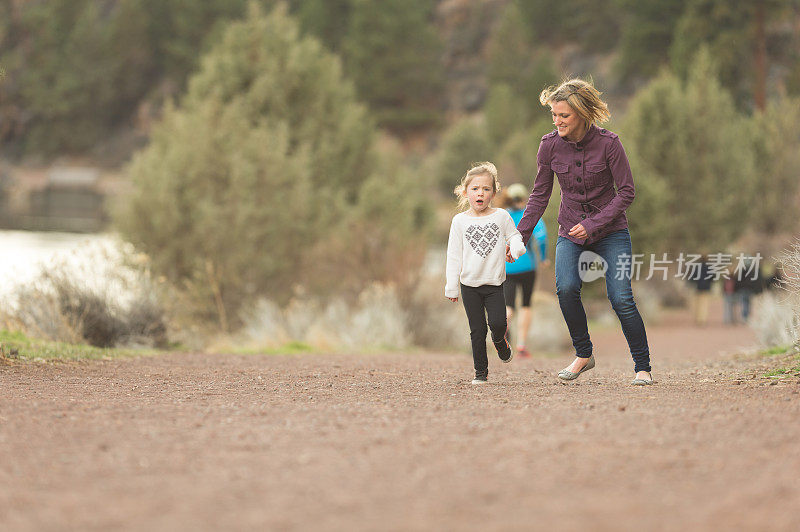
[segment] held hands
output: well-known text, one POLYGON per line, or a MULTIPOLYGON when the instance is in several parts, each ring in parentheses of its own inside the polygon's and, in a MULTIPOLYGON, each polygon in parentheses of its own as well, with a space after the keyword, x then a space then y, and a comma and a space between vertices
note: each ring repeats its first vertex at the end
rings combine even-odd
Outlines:
POLYGON ((571 228, 568 234, 574 238, 583 239, 587 239, 588 235, 585 229, 581 224, 577 224, 571 228))
POLYGON ((515 262, 516 259, 513 257, 510 250, 510 247, 507 243, 506 248, 506 262, 511 263, 515 262))

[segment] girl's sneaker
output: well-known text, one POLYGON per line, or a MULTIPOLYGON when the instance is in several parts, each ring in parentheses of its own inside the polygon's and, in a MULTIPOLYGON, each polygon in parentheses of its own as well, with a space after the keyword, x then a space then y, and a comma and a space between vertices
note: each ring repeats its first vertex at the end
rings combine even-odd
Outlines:
POLYGON ((486 384, 487 382, 487 374, 480 373, 476 372, 475 377, 472 381, 472 384, 486 384))
POLYGON ((518 346, 517 348, 517 352, 519 357, 524 359, 531 358, 531 355, 525 346, 518 346))
POLYGON ((504 337, 501 341, 494 344, 497 351, 499 357, 502 362, 507 363, 511 361, 513 357, 513 352, 508 341, 504 337))

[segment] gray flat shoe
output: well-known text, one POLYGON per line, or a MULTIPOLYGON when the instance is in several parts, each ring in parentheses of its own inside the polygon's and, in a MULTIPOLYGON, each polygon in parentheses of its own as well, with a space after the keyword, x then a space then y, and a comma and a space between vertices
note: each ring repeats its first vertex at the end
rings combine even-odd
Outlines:
POLYGON ((573 380, 577 378, 580 374, 591 369, 595 367, 595 360, 593 355, 590 356, 586 365, 578 372, 572 372, 566 369, 561 370, 558 374, 558 377, 563 380, 573 380))

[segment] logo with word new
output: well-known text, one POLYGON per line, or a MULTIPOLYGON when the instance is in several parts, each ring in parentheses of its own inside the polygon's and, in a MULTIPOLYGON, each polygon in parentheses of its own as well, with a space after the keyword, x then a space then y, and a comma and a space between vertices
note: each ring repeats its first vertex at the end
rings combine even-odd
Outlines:
POLYGON ((584 282, 591 282, 604 277, 608 269, 608 263, 599 255, 591 251, 583 251, 579 257, 578 266, 580 279, 584 282))

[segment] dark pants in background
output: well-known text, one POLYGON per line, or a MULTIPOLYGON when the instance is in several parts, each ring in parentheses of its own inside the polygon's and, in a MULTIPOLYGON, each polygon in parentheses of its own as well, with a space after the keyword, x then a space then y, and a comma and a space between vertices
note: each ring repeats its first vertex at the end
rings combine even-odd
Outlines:
POLYGON ((487 285, 472 287, 461 284, 461 297, 468 318, 474 363, 476 376, 488 376, 488 361, 486 347, 486 341, 487 329, 491 331, 493 343, 503 342, 507 324, 506 318, 505 299, 502 285, 497 286, 487 285))

